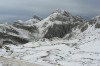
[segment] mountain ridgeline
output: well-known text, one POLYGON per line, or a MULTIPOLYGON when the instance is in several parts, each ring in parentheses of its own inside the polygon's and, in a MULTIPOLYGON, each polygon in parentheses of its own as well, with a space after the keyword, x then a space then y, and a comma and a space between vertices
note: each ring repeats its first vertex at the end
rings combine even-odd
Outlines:
POLYGON ((34 17, 28 20, 23 22, 24 21, 18 20, 18 21, 13 23, 12 25, 10 24, 0 24, 0 43, 1 43, 0 45, 11 44, 15 44, 15 45, 19 44, 23 44, 27 43, 31 41, 37 40, 43 38, 51 39, 55 37, 61 38, 63 39, 65 37, 69 39, 75 34, 71 34, 74 32, 80 31, 80 33, 85 31, 86 29, 87 31, 88 26, 95 26, 96 29, 100 28, 100 16, 97 16, 88 21, 85 20, 79 16, 72 16, 69 12, 60 10, 56 10, 56 11, 51 14, 51 15, 44 19, 41 18, 37 16, 32 16, 34 17))

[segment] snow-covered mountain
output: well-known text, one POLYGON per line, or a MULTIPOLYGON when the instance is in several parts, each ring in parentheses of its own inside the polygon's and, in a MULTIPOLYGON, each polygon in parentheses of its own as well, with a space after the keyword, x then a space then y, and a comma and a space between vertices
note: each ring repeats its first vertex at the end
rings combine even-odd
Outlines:
MULTIPOLYGON (((82 18, 79 16, 72 16, 69 12, 62 10, 56 10, 56 11, 51 14, 51 15, 44 19, 37 17, 36 16, 31 19, 24 22, 20 20, 12 25, 6 24, 0 24, 0 40, 1 44, 0 52, 0 56, 13 58, 16 59, 25 60, 25 61, 37 64, 44 66, 99 66, 100 64, 100 49, 99 51, 100 45, 100 16, 93 17, 91 20, 87 21, 82 18), (12 45, 15 44, 17 45, 12 45), (19 44, 21 45, 18 45, 19 44)), ((2 62, 3 64, 7 64, 9 63, 7 63, 2 62)), ((13 66, 12 64, 11 66, 13 66)))
POLYGON ((1 41, 0 39, 1 44, 0 45, 5 44, 10 44, 8 43, 13 44, 24 44, 35 39, 35 35, 36 37, 38 33, 38 30, 36 26, 34 24, 39 22, 40 21, 41 21, 39 17, 35 16, 33 18, 28 20, 24 22, 20 20, 19 20, 12 25, 6 24, 8 23, 4 24, 0 24, 0 35, 1 33, 0 37, 1 41))
POLYGON ((35 24, 37 27, 38 25, 40 35, 43 39, 43 37, 46 38, 51 38, 56 37, 63 38, 66 34, 70 33, 77 28, 78 28, 82 29, 80 28, 86 25, 83 25, 87 22, 81 18, 77 16, 72 16, 69 12, 63 11, 58 11, 60 10, 53 12, 52 14, 45 19, 35 24))
MULTIPOLYGON (((72 31, 78 29, 76 28, 82 29, 81 26, 82 27, 86 25, 87 26, 85 23, 87 22, 80 17, 78 16, 72 16, 69 12, 58 10, 56 10, 56 11, 51 14, 51 15, 46 18, 42 20, 41 18, 37 16, 33 16, 33 18, 28 20, 24 22, 20 20, 19 20, 12 25, 6 24, 0 24, 0 28, 1 26, 0 30, 1 30, 0 32, 2 36, 1 37, 1 43, 3 44, 7 43, 18 44, 22 44, 26 43, 30 41, 37 40, 43 38, 50 38, 48 39, 55 37, 63 38, 66 34, 70 34, 72 31)), ((84 29, 83 27, 83 31, 84 29)))

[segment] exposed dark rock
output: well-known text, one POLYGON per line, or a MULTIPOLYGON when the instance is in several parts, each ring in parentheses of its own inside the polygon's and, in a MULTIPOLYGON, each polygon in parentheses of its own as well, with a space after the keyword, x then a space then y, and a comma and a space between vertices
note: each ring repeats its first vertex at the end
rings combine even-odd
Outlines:
POLYGON ((37 27, 35 25, 31 26, 27 26, 18 24, 13 25, 18 28, 20 28, 26 30, 30 32, 34 32, 38 31, 37 27))
POLYGON ((63 15, 67 17, 70 17, 71 16, 69 12, 63 11, 63 15))
POLYGON ((6 28, 6 32, 11 32, 12 33, 19 34, 19 32, 13 29, 10 29, 6 28))
POLYGON ((54 20, 59 21, 64 21, 64 22, 69 20, 70 19, 65 16, 61 14, 57 14, 56 17, 52 17, 51 16, 50 21, 56 21, 54 20))
POLYGON ((85 20, 80 16, 73 16, 74 21, 72 22, 84 22, 85 20))
POLYGON ((1 44, 0 47, 1 48, 2 48, 1 44))
POLYGON ((95 19, 91 19, 93 20, 89 20, 89 25, 91 25, 95 24, 97 20, 95 19))
POLYGON ((67 18, 63 16, 62 18, 59 14, 54 20, 63 21, 67 21, 67 18))
POLYGON ((66 34, 71 32, 73 27, 73 24, 72 24, 68 23, 70 24, 65 24, 59 25, 55 24, 51 27, 49 27, 48 31, 45 35, 44 38, 48 38, 48 39, 53 37, 57 37, 61 38, 65 36, 66 34))
POLYGON ((78 28, 81 29, 85 24, 83 21, 81 24, 80 22, 78 28))
POLYGON ((4 40, 3 42, 4 46, 6 44, 15 44, 11 41, 10 41, 6 40, 8 41, 4 40))
MULTIPOLYGON (((10 35, 6 33, 1 33, 0 31, 0 38, 3 39, 8 40, 6 41, 13 40, 11 41, 13 42, 10 41, 10 43, 12 43, 16 44, 17 43, 24 44, 29 42, 27 39, 16 36, 10 35)), ((5 40, 4 43, 6 42, 5 40)))
POLYGON ((7 50, 10 50, 10 47, 5 46, 3 47, 7 50))
POLYGON ((88 24, 86 24, 81 28, 81 32, 83 32, 88 28, 88 24))
POLYGON ((42 18, 41 17, 34 15, 36 16, 31 17, 34 19, 40 20, 41 22, 42 18))
POLYGON ((100 23, 96 23, 95 26, 95 28, 100 28, 100 23))

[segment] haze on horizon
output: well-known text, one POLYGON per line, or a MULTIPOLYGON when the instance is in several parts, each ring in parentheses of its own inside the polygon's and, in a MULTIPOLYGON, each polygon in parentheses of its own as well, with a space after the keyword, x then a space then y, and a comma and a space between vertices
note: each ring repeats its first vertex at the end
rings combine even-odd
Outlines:
POLYGON ((48 16, 54 11, 57 9, 60 9, 65 10, 69 12, 73 15, 77 15, 81 16, 86 19, 88 19, 98 15, 100 15, 100 0, 0 0, 0 22, 13 22, 17 20, 25 20, 30 19, 33 15, 37 15, 42 17, 44 18, 48 16))

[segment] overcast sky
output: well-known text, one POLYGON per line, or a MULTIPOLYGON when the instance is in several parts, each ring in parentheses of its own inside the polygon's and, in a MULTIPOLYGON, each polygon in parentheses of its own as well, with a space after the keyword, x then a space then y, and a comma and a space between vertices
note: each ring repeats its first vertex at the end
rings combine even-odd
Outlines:
POLYGON ((7 21, 5 22, 10 21, 15 21, 20 19, 22 20, 26 20, 30 18, 34 15, 36 15, 40 16, 44 18, 51 14, 51 13, 57 9, 60 9, 68 11, 73 15, 79 15, 83 17, 84 18, 89 18, 93 17, 97 15, 100 15, 100 0, 0 0, 0 21, 4 22, 7 21))

